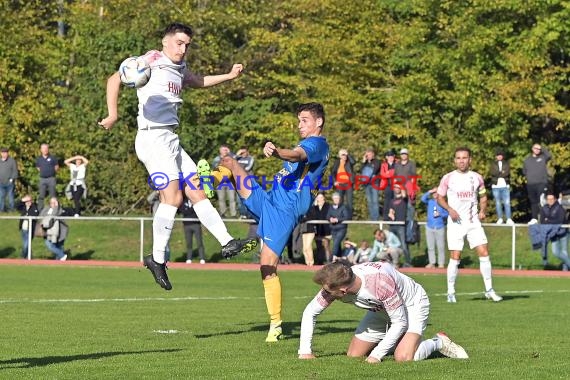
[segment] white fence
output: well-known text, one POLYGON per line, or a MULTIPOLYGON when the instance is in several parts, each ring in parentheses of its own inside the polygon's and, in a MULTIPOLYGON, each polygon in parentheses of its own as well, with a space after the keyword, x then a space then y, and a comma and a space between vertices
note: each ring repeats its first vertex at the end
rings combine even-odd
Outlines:
MULTIPOLYGON (((144 221, 152 221, 152 217, 124 217, 102 216, 82 216, 78 218, 72 217, 60 217, 57 219, 80 221, 138 221, 140 226, 139 251, 139 260, 142 262, 144 254, 144 234, 145 230, 144 221)), ((516 271, 516 228, 528 228, 528 224, 499 225, 492 223, 483 223, 483 226, 489 227, 500 228, 510 230, 511 238, 511 269, 516 271)), ((372 225, 382 227, 383 225, 398 224, 403 224, 400 222, 373 221, 345 221, 344 224, 353 224, 372 225)), ((14 220, 27 219, 30 227, 34 219, 41 219, 41 217, 0 216, 0 220, 14 220)), ((31 254, 32 246, 31 244, 34 231, 30 230, 28 237, 28 246, 27 259, 31 261, 31 254)), ((249 223, 253 220, 245 219, 223 219, 227 223, 249 223)), ((177 218, 176 221, 198 221, 198 219, 182 218, 177 218)), ((311 221, 308 223, 319 224, 327 224, 327 221, 311 221)), ((421 225, 425 225, 425 222, 417 222, 421 225)), ((563 225, 563 227, 570 227, 570 225, 563 225)))

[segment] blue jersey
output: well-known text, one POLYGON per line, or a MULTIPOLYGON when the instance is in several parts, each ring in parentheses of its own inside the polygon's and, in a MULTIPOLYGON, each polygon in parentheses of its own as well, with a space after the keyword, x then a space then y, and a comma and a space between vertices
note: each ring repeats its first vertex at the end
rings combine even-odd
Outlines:
POLYGON ((307 160, 302 162, 284 162, 283 167, 275 177, 272 189, 266 193, 257 182, 253 184, 252 193, 243 203, 259 223, 257 234, 276 255, 280 256, 292 232, 302 216, 307 213, 312 203, 312 192, 317 190, 322 182, 329 156, 329 147, 324 136, 307 137, 297 145, 304 150, 307 156, 307 160))
POLYGON ((325 137, 321 136, 311 136, 301 141, 298 146, 304 150, 307 156, 307 160, 303 162, 294 162, 284 161, 282 169, 276 174, 271 196, 276 205, 280 206, 289 212, 293 211, 297 217, 301 217, 308 211, 313 199, 313 193, 316 193, 324 180, 324 175, 329 159, 329 147, 325 137))

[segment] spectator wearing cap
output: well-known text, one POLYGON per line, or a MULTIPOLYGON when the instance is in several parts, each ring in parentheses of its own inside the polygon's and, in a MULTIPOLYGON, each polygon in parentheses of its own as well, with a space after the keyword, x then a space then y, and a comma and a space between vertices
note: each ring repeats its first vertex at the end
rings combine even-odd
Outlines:
POLYGON ((32 219, 30 225, 30 220, 24 217, 34 217, 39 215, 38 205, 34 202, 30 194, 26 194, 22 199, 20 204, 18 206, 18 210, 20 211, 20 215, 25 218, 20 219, 19 226, 22 242, 21 258, 31 258, 31 249, 30 254, 28 257, 29 246, 29 242, 33 239, 37 221, 36 219, 32 219))
POLYGON ((354 171, 355 159, 349 154, 348 150, 343 148, 339 150, 338 157, 335 161, 332 168, 332 173, 335 191, 340 194, 342 202, 345 206, 351 210, 353 209, 353 189, 354 171))
POLYGON ((507 224, 511 225, 515 224, 511 218, 510 191, 510 166, 508 160, 505 160, 505 154, 503 149, 497 149, 495 152, 495 160, 491 163, 490 170, 492 192, 494 196, 497 215, 498 219, 496 223, 499 224, 504 224, 503 213, 503 208, 507 224))
POLYGON ((415 161, 409 159, 409 152, 407 148, 400 149, 400 159, 395 165, 395 176, 398 177, 405 178, 405 188, 408 199, 408 206, 406 220, 413 220, 415 212, 415 199, 417 187, 416 176, 417 176, 416 165, 415 161))
POLYGON ((390 203, 393 198, 393 187, 394 183, 393 180, 395 173, 395 165, 397 161, 395 157, 395 152, 392 150, 388 150, 385 154, 385 160, 382 162, 380 172, 382 180, 381 187, 384 193, 383 210, 383 214, 382 219, 386 220, 388 216, 389 207, 390 203))
POLYGON ((538 223, 538 218, 540 210, 540 199, 541 195, 546 193, 548 185, 548 178, 547 163, 552 157, 551 153, 544 147, 537 143, 532 145, 532 151, 530 155, 525 158, 523 165, 523 173, 525 176, 527 183, 527 192, 531 208, 531 219, 528 224, 534 224, 538 223))
POLYGON ((369 220, 379 220, 380 216, 379 209, 379 195, 380 183, 374 183, 373 178, 379 175, 381 162, 375 157, 375 152, 373 148, 369 147, 363 156, 361 169, 360 171, 361 175, 368 178, 368 182, 364 186, 368 209, 369 220))
POLYGON ((14 191, 15 181, 18 177, 18 169, 15 160, 9 156, 8 148, 4 147, 0 149, 0 212, 9 211, 14 210, 14 191), (8 203, 7 208, 5 208, 5 203, 7 197, 8 203))
POLYGON ((49 149, 49 144, 43 142, 40 147, 41 155, 36 158, 36 167, 40 175, 39 186, 38 206, 41 210, 44 206, 44 200, 47 192, 50 198, 56 197, 56 174, 59 169, 58 158, 50 154, 49 149))
POLYGON ((339 193, 335 192, 332 196, 332 204, 329 208, 327 214, 327 218, 330 223, 330 227, 332 238, 332 260, 335 261, 342 257, 342 249, 343 241, 347 233, 347 225, 342 222, 351 219, 351 213, 350 209, 341 203, 341 197, 339 193))

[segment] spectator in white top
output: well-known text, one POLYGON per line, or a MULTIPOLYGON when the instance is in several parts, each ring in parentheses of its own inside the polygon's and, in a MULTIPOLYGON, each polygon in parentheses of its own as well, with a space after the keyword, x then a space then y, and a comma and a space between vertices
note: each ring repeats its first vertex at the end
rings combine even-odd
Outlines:
POLYGON ((83 155, 76 155, 65 160, 64 163, 70 168, 70 181, 67 186, 65 192, 68 199, 73 199, 74 205, 74 216, 79 217, 81 213, 81 199, 86 197, 87 191, 85 182, 86 172, 86 166, 90 163, 83 155))

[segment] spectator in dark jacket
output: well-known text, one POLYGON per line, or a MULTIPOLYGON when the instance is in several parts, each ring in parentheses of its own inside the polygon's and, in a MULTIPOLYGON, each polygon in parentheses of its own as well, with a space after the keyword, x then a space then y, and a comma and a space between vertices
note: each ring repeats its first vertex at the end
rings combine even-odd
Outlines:
MULTIPOLYGON (((22 246, 21 257, 31 259, 31 250, 28 258, 29 243, 34 236, 34 232, 36 227, 37 221, 36 219, 32 219, 30 226, 30 220, 26 218, 21 218, 19 224, 19 229, 21 234, 22 242, 22 246)), ((27 194, 22 198, 21 202, 18 206, 18 210, 20 211, 20 215, 24 217, 28 217, 29 216, 34 217, 39 215, 39 211, 37 205, 33 200, 31 196, 27 194)))
POLYGON ((362 164, 360 172, 361 175, 368 178, 368 182, 364 186, 368 208, 369 220, 379 220, 380 215, 379 212, 379 201, 381 180, 380 179, 380 161, 375 156, 374 148, 368 147, 362 159, 362 164), (376 176, 377 181, 373 181, 376 176))
POLYGON ((347 233, 347 225, 342 222, 351 219, 351 213, 349 209, 341 203, 342 198, 339 193, 334 193, 332 197, 332 205, 328 208, 327 219, 329 219, 332 238, 332 258, 334 262, 342 257, 343 241, 347 233))
POLYGON ((544 147, 536 143, 532 147, 532 151, 530 155, 525 158, 523 165, 523 174, 525 175, 527 183, 527 192, 531 207, 532 218, 529 222, 529 224, 534 224, 538 222, 538 220, 540 209, 540 198, 542 194, 546 192, 548 184, 548 178, 547 163, 552 157, 551 153, 544 147))
POLYGON ((396 235, 397 235, 401 243, 401 247, 403 251, 405 260, 402 266, 405 267, 411 267, 411 256, 406 241, 406 225, 408 206, 408 200, 406 192, 399 184, 394 184, 394 197, 391 202, 387 221, 400 222, 402 224, 394 224, 390 225, 389 230, 396 235))
POLYGON ((495 154, 496 158, 492 163, 490 167, 491 184, 493 196, 495 200, 496 211, 498 219, 497 224, 504 224, 503 213, 503 207, 506 219, 506 223, 510 225, 515 224, 511 218, 510 191, 510 167, 509 162, 505 159, 505 155, 503 149, 497 149, 495 154))
MULTIPOLYGON (((566 223, 566 212, 555 196, 552 192, 548 192, 546 196, 546 203, 542 208, 540 214, 540 221, 542 224, 557 225, 561 225, 566 223)), ((563 270, 568 271, 570 267, 570 259, 568 255, 568 231, 565 227, 560 235, 558 235, 551 239, 551 247, 553 255, 560 259, 563 263, 563 270)))
MULTIPOLYGON (((331 232, 329 223, 324 224, 315 224, 315 237, 317 248, 317 256, 315 259, 315 264, 322 264, 325 262, 330 262, 331 260, 330 242, 331 238, 331 232)), ((312 209, 314 220, 328 221, 327 216, 330 204, 326 202, 325 194, 319 193, 315 199, 315 204, 312 209)))
POLYGON ((334 189, 340 194, 344 205, 351 210, 353 210, 353 183, 355 176, 354 168, 355 162, 354 158, 349 153, 346 149, 339 149, 339 156, 335 161, 332 168, 332 175, 334 183, 334 189))

